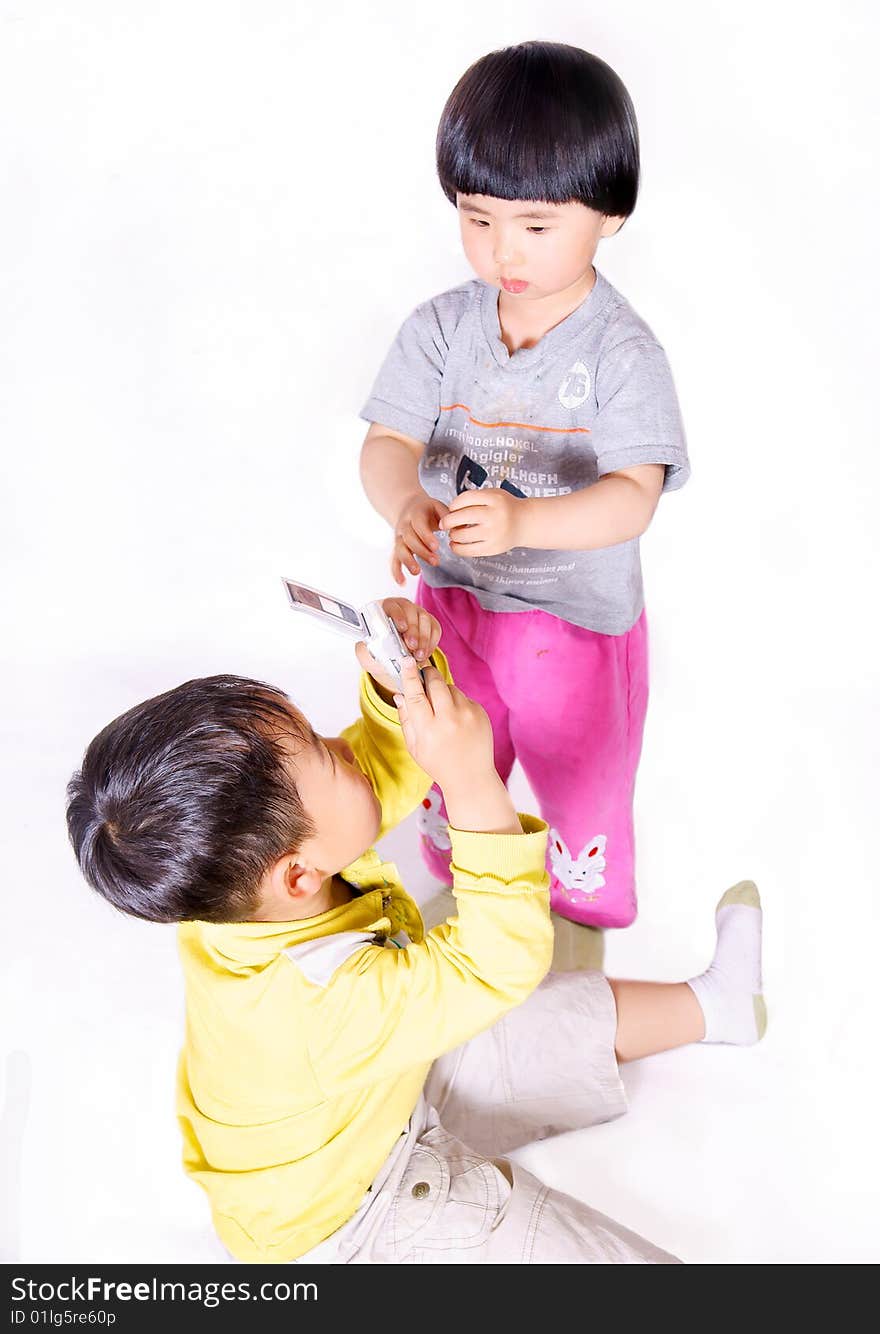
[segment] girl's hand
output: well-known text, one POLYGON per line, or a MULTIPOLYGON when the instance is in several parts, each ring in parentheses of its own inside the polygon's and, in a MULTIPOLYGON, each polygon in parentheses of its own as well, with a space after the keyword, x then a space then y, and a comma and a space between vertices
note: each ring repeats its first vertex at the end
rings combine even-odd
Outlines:
POLYGON ((395 623, 405 645, 420 667, 429 659, 441 639, 441 628, 439 622, 429 613, 406 598, 394 597, 382 600, 381 605, 385 613, 395 623))
MULTIPOLYGON (((426 611, 405 598, 389 598, 381 601, 381 605, 386 614, 395 624, 407 649, 420 668, 427 662, 440 640, 441 629, 438 621, 426 611)), ((387 675, 370 654, 365 643, 361 640, 356 646, 356 655, 361 666, 391 697, 399 688, 398 683, 387 675)))
POLYGON ((396 584, 403 585, 405 581, 403 566, 414 576, 420 573, 416 556, 435 566, 439 561, 439 542, 434 533, 440 525, 440 521, 447 512, 447 506, 420 489, 407 499, 398 516, 394 531, 394 545, 391 560, 391 571, 396 584))
POLYGON ((513 547, 525 545, 524 535, 528 501, 500 489, 490 488, 484 490, 464 492, 454 498, 445 517, 441 520, 440 527, 450 533, 450 549, 453 554, 464 557, 492 556, 508 551, 513 547))

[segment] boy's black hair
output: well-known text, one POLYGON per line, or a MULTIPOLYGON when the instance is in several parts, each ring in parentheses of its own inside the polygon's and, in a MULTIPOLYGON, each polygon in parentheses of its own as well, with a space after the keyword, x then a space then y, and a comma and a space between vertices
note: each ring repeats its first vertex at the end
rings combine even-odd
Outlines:
POLYGON ((81 871, 89 885, 120 910, 150 921, 171 922, 197 919, 218 922, 249 920, 256 910, 260 877, 277 859, 295 850, 314 832, 285 763, 291 738, 305 746, 315 744, 315 734, 293 716, 285 694, 257 681, 224 674, 190 681, 135 707, 105 727, 89 745, 82 766, 68 784, 67 824, 81 871))
POLYGON ((437 135, 437 170, 444 193, 455 204, 457 193, 560 203, 577 201, 607 216, 628 217, 635 208, 639 182, 639 150, 637 121, 629 94, 617 74, 599 58, 579 48, 551 42, 527 42, 487 54, 465 71, 445 105, 437 135))

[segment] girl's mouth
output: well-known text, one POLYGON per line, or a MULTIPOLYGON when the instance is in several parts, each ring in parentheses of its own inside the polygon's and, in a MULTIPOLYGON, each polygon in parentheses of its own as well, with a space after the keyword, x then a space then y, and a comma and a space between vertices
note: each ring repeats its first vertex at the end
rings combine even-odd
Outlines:
POLYGON ((501 278, 501 285, 507 293, 516 294, 522 293, 527 288, 528 284, 526 281, 501 278))

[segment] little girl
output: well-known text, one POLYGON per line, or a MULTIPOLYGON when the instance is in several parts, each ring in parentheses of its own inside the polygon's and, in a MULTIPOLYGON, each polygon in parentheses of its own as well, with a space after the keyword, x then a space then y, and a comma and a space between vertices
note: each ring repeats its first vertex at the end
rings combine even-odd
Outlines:
MULTIPOLYGON (((398 333, 361 415, 371 423, 362 452, 362 477, 369 500, 394 528, 393 575, 421 574, 418 600, 442 624, 442 643, 457 683, 486 708, 494 728, 496 769, 506 779, 518 758, 550 829, 551 906, 561 915, 592 926, 625 927, 636 917, 632 801, 648 693, 647 643, 639 546, 662 491, 683 486, 690 467, 667 356, 649 328, 592 264, 599 240, 617 232, 636 205, 639 169, 637 126, 631 100, 617 75, 597 57, 567 45, 531 42, 486 55, 465 72, 446 104, 438 131, 437 162, 442 189, 458 210, 464 251, 478 278, 418 306, 398 333)), ((433 789, 420 821, 423 854, 432 873, 448 881, 449 843, 441 794, 433 789)))

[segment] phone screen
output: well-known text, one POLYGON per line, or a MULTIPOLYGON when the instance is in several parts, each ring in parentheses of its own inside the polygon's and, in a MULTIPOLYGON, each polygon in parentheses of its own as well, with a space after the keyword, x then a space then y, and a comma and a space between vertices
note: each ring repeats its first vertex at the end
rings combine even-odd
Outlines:
POLYGON ((358 630, 362 629, 362 618, 356 609, 320 591, 285 580, 285 585, 290 599, 292 603, 339 621, 358 630))

